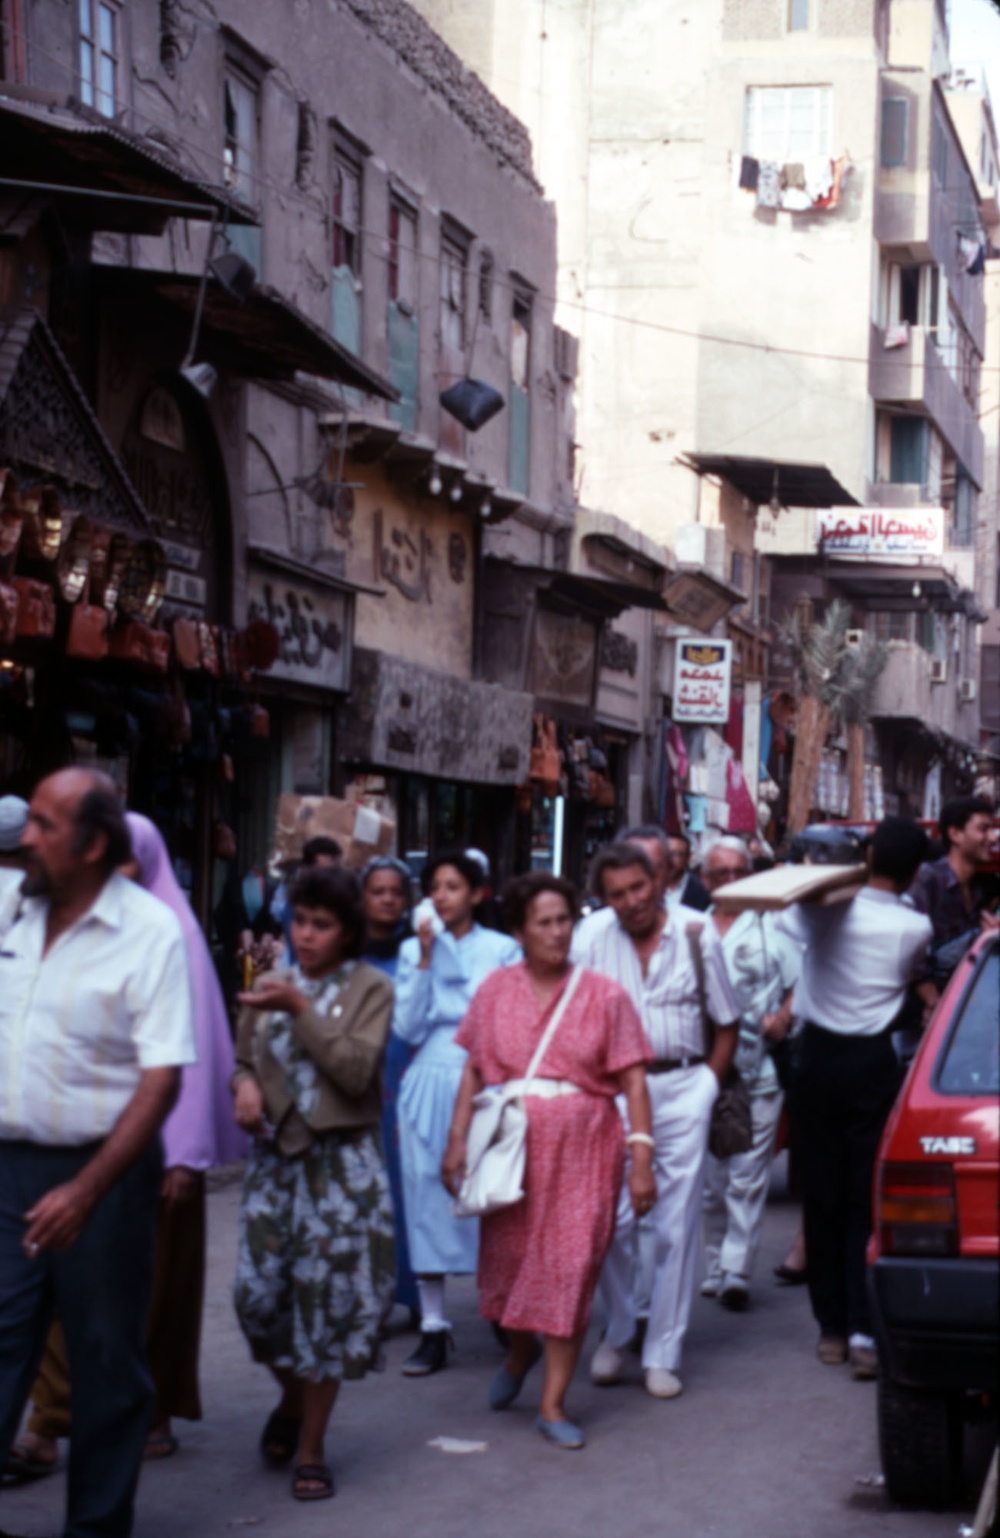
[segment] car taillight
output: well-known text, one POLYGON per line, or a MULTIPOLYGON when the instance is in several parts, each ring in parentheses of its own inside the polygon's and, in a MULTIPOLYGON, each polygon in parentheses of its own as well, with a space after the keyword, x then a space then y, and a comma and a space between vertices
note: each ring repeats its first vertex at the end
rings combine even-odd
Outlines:
POLYGON ((886 1162, 881 1169, 878 1185, 875 1220, 882 1254, 892 1256, 939 1257, 958 1255, 958 1218, 953 1169, 949 1164, 915 1164, 886 1162))

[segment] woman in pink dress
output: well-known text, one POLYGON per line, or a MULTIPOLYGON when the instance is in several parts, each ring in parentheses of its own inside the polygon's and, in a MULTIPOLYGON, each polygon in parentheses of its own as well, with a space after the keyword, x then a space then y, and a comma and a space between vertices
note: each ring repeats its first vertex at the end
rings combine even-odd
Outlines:
MULTIPOLYGON (((565 1414, 564 1400, 582 1347, 598 1277, 612 1238, 617 1201, 625 1166, 625 1134, 614 1096, 624 1094, 628 1105, 632 1154, 629 1191, 638 1213, 649 1211, 655 1197, 645 1064, 650 1055, 639 1019, 625 992, 604 976, 583 972, 525 1098, 528 1126, 524 1200, 482 1218, 478 1270, 481 1313, 508 1331, 509 1355, 490 1386, 490 1405, 499 1411, 512 1403, 540 1352, 536 1336, 544 1336, 544 1376, 537 1428, 551 1443, 564 1448, 582 1448, 585 1435, 565 1414)), ((575 890, 563 880, 538 871, 515 881, 506 894, 507 918, 524 951, 524 963, 493 972, 478 989, 455 1039, 468 1053, 442 1166, 443 1182, 454 1194, 464 1175, 473 1098, 481 1088, 523 1078, 534 1051, 571 977, 569 953, 576 913, 575 890)))

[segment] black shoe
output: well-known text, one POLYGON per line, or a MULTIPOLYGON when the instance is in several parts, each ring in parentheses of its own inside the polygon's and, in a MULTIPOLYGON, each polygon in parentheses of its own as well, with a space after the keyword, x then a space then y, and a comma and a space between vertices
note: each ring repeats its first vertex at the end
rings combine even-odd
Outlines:
POLYGON ((446 1330, 421 1331, 420 1343, 416 1350, 403 1364, 402 1373, 408 1376, 426 1376, 442 1370, 446 1366, 447 1351, 450 1338, 446 1330))

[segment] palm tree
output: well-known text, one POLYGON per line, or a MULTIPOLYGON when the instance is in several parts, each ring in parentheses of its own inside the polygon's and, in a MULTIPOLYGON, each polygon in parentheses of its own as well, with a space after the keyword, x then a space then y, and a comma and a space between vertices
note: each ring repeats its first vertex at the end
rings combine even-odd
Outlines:
POLYGON ((848 816, 860 818, 864 812, 864 727, 871 710, 877 680, 887 660, 885 648, 866 640, 859 647, 847 644, 851 610, 845 602, 833 600, 818 621, 810 622, 800 608, 795 610, 781 632, 795 674, 799 693, 799 708, 789 794, 787 831, 795 834, 807 824, 821 756, 830 728, 835 722, 844 721, 848 731, 849 795, 848 816))
POLYGON ((852 649, 852 665, 845 683, 839 714, 846 728, 848 792, 847 817, 858 822, 865 817, 864 765, 864 729, 871 716, 878 680, 888 661, 888 648, 866 637, 860 645, 852 649))

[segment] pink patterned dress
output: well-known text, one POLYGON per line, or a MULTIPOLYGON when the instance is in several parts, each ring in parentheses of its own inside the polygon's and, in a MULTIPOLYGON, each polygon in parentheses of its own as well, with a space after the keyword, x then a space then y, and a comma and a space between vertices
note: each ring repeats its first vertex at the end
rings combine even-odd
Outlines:
MULTIPOLYGON (((528 1128, 524 1201, 481 1219, 478 1277, 481 1313, 511 1329, 569 1338, 587 1325, 597 1280, 613 1235, 616 1206, 625 1166, 624 1128, 615 1102, 620 1072, 651 1057, 638 1015, 624 990, 607 978, 586 970, 540 1065, 537 1077, 570 1080, 583 1092, 551 1098, 527 1096, 528 1128)), ((562 989, 541 1012, 524 963, 493 972, 478 989, 454 1041, 465 1050, 487 1086, 523 1077, 562 989)))

